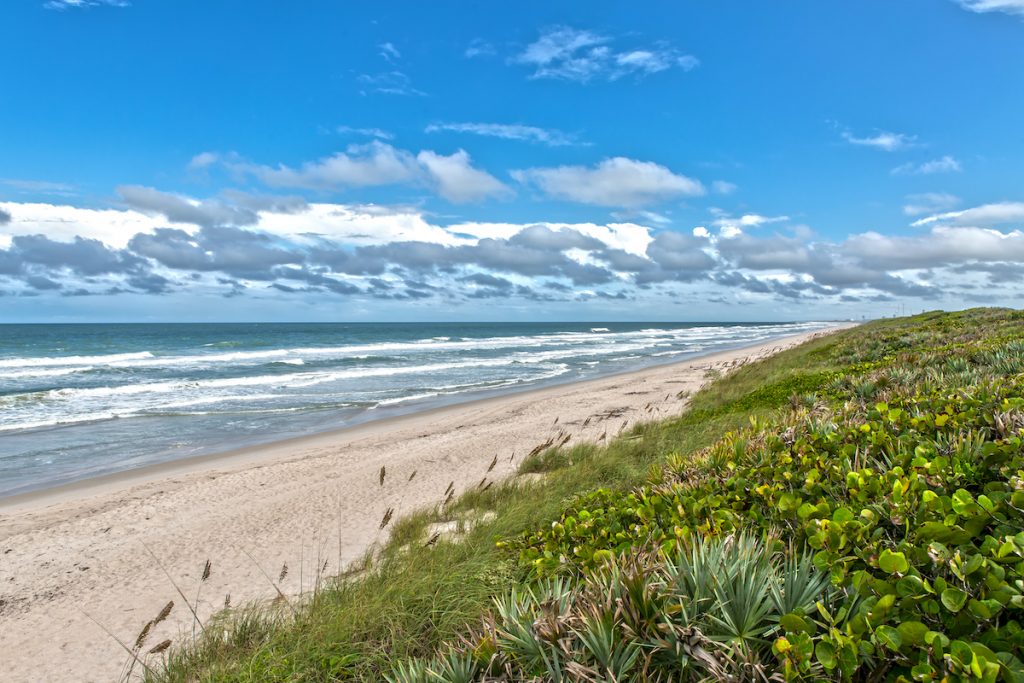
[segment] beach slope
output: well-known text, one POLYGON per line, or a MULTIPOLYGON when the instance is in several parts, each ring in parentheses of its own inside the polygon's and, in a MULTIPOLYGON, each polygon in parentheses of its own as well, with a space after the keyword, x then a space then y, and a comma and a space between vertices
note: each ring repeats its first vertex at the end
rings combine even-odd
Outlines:
POLYGON ((128 657, 114 637, 131 644, 143 626, 171 599, 177 603, 170 617, 149 636, 148 644, 191 636, 193 618, 174 586, 181 587, 192 603, 207 559, 213 570, 198 599, 198 614, 203 620, 222 607, 228 594, 233 604, 272 597, 283 566, 289 568, 279 587, 291 595, 309 589, 326 562, 327 574, 336 573, 386 537, 378 528, 384 512, 393 507, 397 516, 442 502, 451 483, 457 493, 514 474, 523 456, 542 443, 609 440, 632 424, 676 415, 686 406, 686 399, 715 373, 804 342, 818 332, 615 376, 517 393, 369 423, 350 429, 149 468, 45 492, 0 500, 0 649, 5 682, 115 681, 128 657))

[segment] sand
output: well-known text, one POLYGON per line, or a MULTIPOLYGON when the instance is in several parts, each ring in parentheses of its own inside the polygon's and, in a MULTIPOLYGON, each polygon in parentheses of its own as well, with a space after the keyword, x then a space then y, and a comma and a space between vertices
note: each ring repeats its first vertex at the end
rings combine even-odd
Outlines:
POLYGON ((194 603, 205 561, 210 560, 213 574, 203 585, 197 611, 202 620, 222 607, 229 593, 233 605, 271 598, 275 592, 266 575, 276 578, 285 562, 290 569, 280 588, 290 595, 308 591, 325 561, 328 574, 337 573, 387 537, 377 526, 388 507, 395 507, 397 516, 442 502, 447 485, 454 479, 456 494, 477 485, 484 475, 495 480, 513 475, 524 454, 550 437, 570 435, 572 443, 614 436, 626 425, 677 415, 686 404, 685 396, 706 382, 709 369, 726 370, 745 360, 755 360, 808 339, 805 335, 624 374, 475 401, 256 448, 152 467, 39 493, 0 499, 0 680, 10 683, 117 681, 129 658, 111 635, 132 644, 142 627, 171 599, 176 603, 170 617, 149 636, 147 648, 171 637, 175 642, 191 637, 193 618, 173 585, 177 584, 194 603), (381 466, 387 467, 383 487, 378 483, 381 466), (498 464, 489 475, 486 471, 496 455, 498 464))

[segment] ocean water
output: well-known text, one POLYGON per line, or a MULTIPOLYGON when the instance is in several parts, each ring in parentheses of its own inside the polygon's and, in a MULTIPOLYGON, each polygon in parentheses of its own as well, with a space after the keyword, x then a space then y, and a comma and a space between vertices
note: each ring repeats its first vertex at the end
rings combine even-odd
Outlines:
POLYGON ((823 327, 825 323, 764 324, 508 323, 474 324, 419 324, 134 324, 0 325, 0 496, 52 486, 140 466, 339 428, 372 419, 543 384, 589 378, 704 354, 823 327))

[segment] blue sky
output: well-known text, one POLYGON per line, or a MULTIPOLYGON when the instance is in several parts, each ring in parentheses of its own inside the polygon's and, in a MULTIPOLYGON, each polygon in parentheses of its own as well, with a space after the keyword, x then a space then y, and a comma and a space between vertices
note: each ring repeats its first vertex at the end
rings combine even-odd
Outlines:
POLYGON ((145 320, 696 320, 769 320, 877 316, 904 310, 1021 304, 1024 267, 1024 127, 1024 0, 918 0, 845 2, 483 3, 372 3, 199 0, 11 0, 0 9, 0 102, 0 321, 145 320))

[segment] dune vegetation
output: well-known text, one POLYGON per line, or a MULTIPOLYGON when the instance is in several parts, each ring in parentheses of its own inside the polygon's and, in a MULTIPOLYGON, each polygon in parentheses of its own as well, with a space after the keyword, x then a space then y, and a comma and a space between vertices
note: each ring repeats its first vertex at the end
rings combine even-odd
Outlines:
POLYGON ((306 597, 225 612, 184 647, 172 647, 145 670, 149 681, 552 681, 1024 681, 1024 448, 1024 312, 979 309, 877 321, 821 338, 758 362, 737 367, 693 396, 687 410, 677 418, 634 426, 607 445, 544 449, 521 465, 524 475, 395 522, 388 542, 351 575, 324 582, 306 597))

